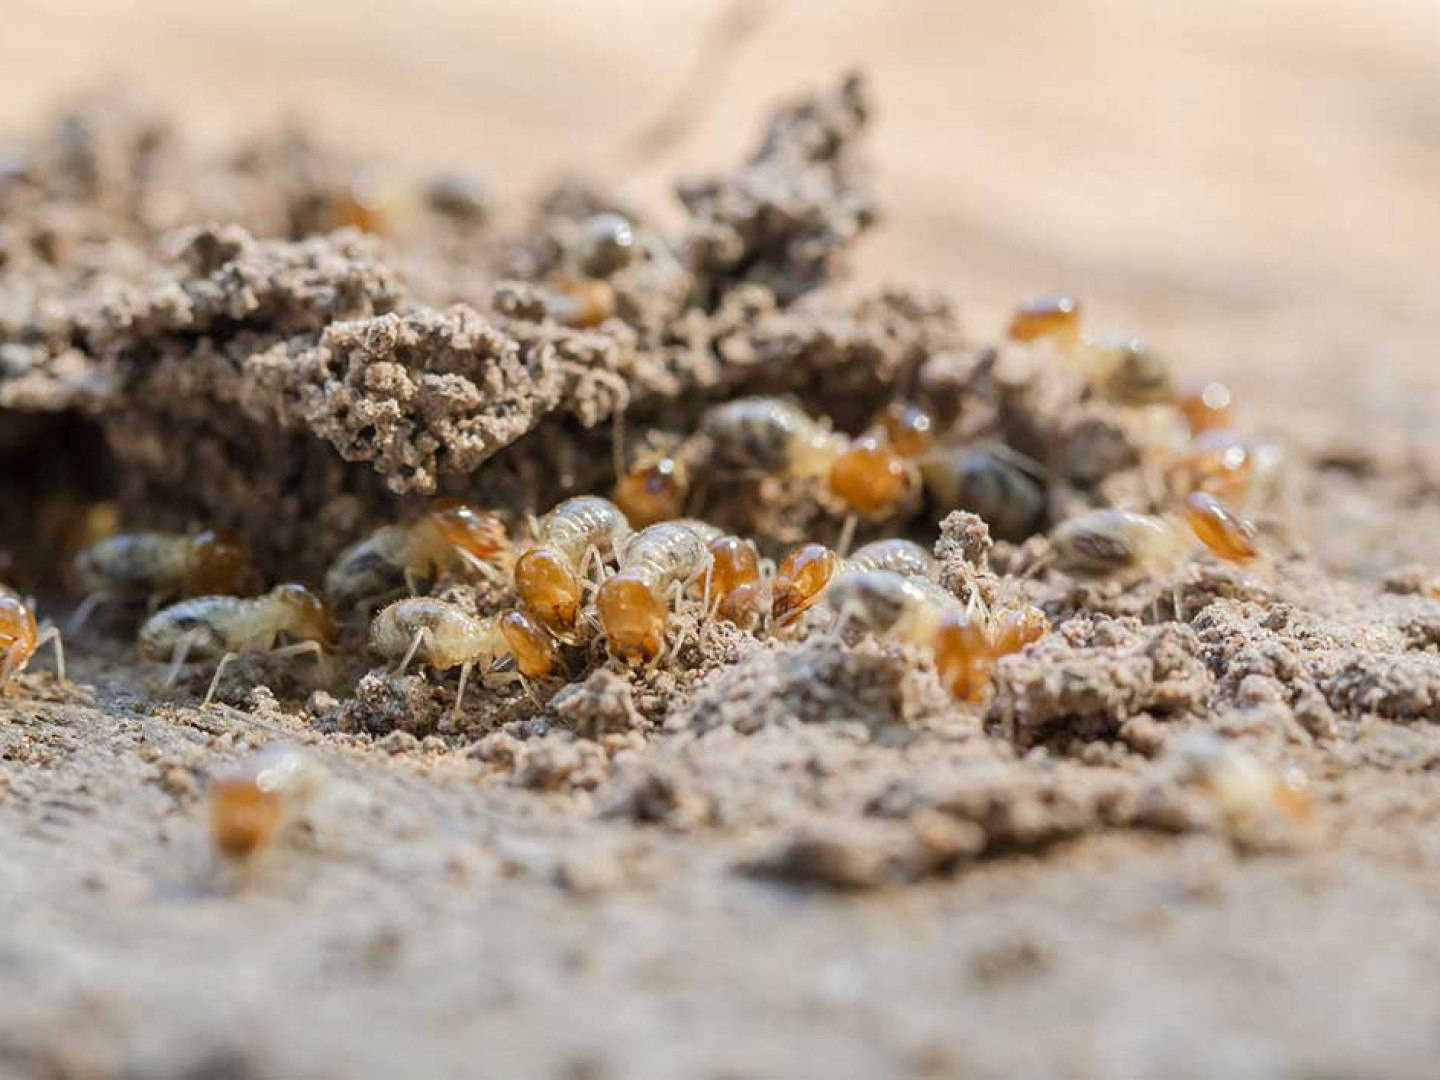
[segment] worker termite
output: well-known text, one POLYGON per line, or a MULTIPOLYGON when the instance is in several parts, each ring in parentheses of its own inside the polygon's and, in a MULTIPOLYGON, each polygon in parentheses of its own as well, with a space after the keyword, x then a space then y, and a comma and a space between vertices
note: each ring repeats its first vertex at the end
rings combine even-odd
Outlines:
POLYGON ((916 646, 931 647, 946 612, 962 607, 956 598, 927 578, 910 577, 888 570, 847 568, 830 583, 825 593, 825 602, 837 615, 837 628, 853 622, 878 635, 916 646))
POLYGON ((301 584, 283 584, 258 597, 204 596, 183 601, 157 611, 141 627, 138 644, 142 657, 155 660, 170 659, 171 667, 164 685, 173 685, 187 659, 220 659, 201 707, 209 706, 226 666, 238 656, 248 653, 265 653, 279 658, 313 653, 324 663, 326 650, 334 635, 334 622, 326 600, 301 584), (291 644, 276 646, 281 637, 290 639, 291 644))
POLYGON ((611 653, 624 662, 656 660, 663 649, 670 605, 709 570, 712 557, 705 536, 685 522, 667 522, 647 527, 630 538, 621 549, 618 572, 603 581, 596 595, 596 610, 611 653))
POLYGON ((974 602, 962 605, 955 597, 927 578, 902 576, 890 570, 845 570, 826 592, 826 603, 837 612, 837 623, 855 622, 878 635, 932 651, 939 680, 956 699, 973 703, 982 700, 990 685, 996 660, 1017 652, 1049 632, 1049 620, 1037 609, 1026 605, 991 617, 974 602))
POLYGON ((889 514, 915 490, 918 481, 912 465, 887 439, 878 434, 863 435, 853 440, 817 421, 792 404, 777 398, 744 398, 721 405, 706 415, 701 428, 711 447, 709 465, 722 472, 776 475, 821 481, 838 500, 861 517, 876 518, 889 514))
POLYGON ((611 501, 595 496, 576 496, 557 505, 536 525, 534 542, 518 556, 514 568, 515 589, 523 603, 551 632, 563 638, 575 632, 585 598, 585 586, 592 561, 600 571, 606 559, 613 559, 633 531, 624 513, 611 501))
POLYGON ((1140 339, 1130 335, 1086 337, 1081 334, 1081 304, 1075 297, 1062 294, 1042 297, 1021 305, 1012 318, 1009 329, 1010 340, 1027 343, 1048 340, 1056 345, 1070 364, 1081 372, 1098 393, 1117 404, 1135 406, 1172 403, 1176 395, 1170 365, 1163 357, 1140 339))
POLYGON ((53 627, 40 628, 30 604, 4 586, 0 584, 0 691, 4 688, 12 677, 23 671, 38 650, 48 643, 54 648, 57 676, 64 681, 65 671, 63 647, 59 631, 53 627))
POLYGON ((1063 349, 1072 348, 1080 342, 1081 304, 1077 298, 1064 294, 1052 294, 1025 302, 1016 310, 1009 324, 1008 335, 1011 340, 1027 343, 1049 338, 1063 349))
POLYGON ((782 625, 792 621, 819 602, 832 581, 842 570, 866 571, 875 570, 887 571, 906 577, 931 577, 935 571, 934 557, 920 545, 903 538, 887 538, 862 546, 847 559, 843 559, 832 549, 814 542, 801 545, 789 554, 776 571, 773 592, 773 616, 782 625))
POLYGON ((209 799, 209 821, 212 844, 222 856, 245 860, 275 842, 298 818, 319 790, 323 775, 319 767, 297 748, 283 744, 271 744, 232 767, 217 773, 211 781, 209 799))
POLYGON ((1169 404, 1175 399, 1175 389, 1171 366, 1165 358, 1140 339, 1132 336, 1117 336, 1085 341, 1075 354, 1076 360, 1089 381, 1103 397, 1119 405, 1134 406, 1169 404))
POLYGON ((396 663, 395 673, 402 674, 413 660, 442 672, 458 667, 462 668, 453 712, 459 714, 470 673, 478 667, 481 680, 495 684, 545 679, 555 672, 560 658, 553 639, 537 619, 524 609, 512 609, 498 615, 477 619, 448 601, 425 597, 401 599, 381 610, 371 626, 371 647, 379 656, 396 663), (499 664, 513 659, 514 670, 500 671, 499 664))
POLYGON ((1065 521, 1050 534, 1051 560, 1061 570, 1082 577, 1134 578, 1171 569, 1186 559, 1195 546, 1195 540, 1217 558, 1231 562, 1244 563, 1258 556, 1255 527, 1205 492, 1196 492, 1187 497, 1183 517, 1174 519, 1118 510, 1097 510, 1065 521))
POLYGON ((420 579, 431 579, 466 565, 492 578, 504 565, 510 549, 504 526, 495 515, 459 501, 437 501, 424 515, 407 524, 382 526, 368 537, 342 550, 326 574, 325 591, 331 603, 342 607, 391 594, 403 583, 413 594, 420 579))
POLYGON ((121 533, 103 538, 82 550, 73 561, 74 582, 86 597, 72 618, 72 627, 80 625, 100 602, 148 600, 152 603, 183 596, 243 594, 258 581, 247 547, 219 532, 207 530, 190 536, 149 532, 121 533))
POLYGON ((1316 808, 1304 775, 1296 768, 1277 773, 1257 758, 1210 732, 1200 732, 1179 738, 1169 752, 1176 758, 1183 779, 1195 784, 1213 798, 1227 825, 1244 833, 1271 820, 1278 820, 1293 829, 1311 826, 1316 808))

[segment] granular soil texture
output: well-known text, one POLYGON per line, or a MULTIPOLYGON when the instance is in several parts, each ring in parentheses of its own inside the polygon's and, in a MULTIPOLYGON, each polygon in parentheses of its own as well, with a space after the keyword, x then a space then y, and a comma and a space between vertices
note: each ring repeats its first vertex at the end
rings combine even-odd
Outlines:
MULTIPOLYGON (((1199 557, 1120 583, 1083 583, 1050 570, 1044 529, 1099 505, 1164 511, 1135 411, 1100 399, 1040 351, 969 335, 945 300, 908 291, 857 288, 844 275, 854 240, 877 220, 862 144, 871 101, 855 78, 777 111, 739 168, 679 184, 683 224, 665 228, 603 190, 574 181, 542 195, 522 225, 493 221, 480 191, 453 177, 379 197, 357 184, 357 165, 292 135, 203 158, 161 119, 117 102, 74 114, 20 146, 0 171, 0 482, 13 578, 54 615, 77 601, 59 572, 79 507, 110 497, 133 526, 222 526, 252 544, 268 577, 317 581, 342 546, 446 493, 494 507, 514 531, 569 493, 609 490, 617 419, 632 450, 674 446, 714 404, 749 394, 787 394, 851 433, 892 397, 920 396, 967 441, 1015 448, 1045 477, 1045 499, 1022 524, 1000 530, 930 499, 861 535, 903 532, 934 547, 944 588, 1045 607, 1055 631, 999 665, 984 703, 953 702, 923 650, 829 627, 819 613, 785 636, 680 616, 683 643, 663 665, 631 672, 583 648, 567 656, 565 677, 535 693, 478 687, 453 714, 454 681, 371 669, 361 623, 344 630, 345 668, 322 690, 304 661, 243 660, 220 683, 221 708, 197 709, 208 668, 163 688, 164 666, 134 659, 135 612, 107 611, 70 638, 68 683, 37 661, 0 698, 0 888, 7 930, 0 973, 0 1067, 19 1076, 180 1078, 476 1075, 518 1077, 1385 1077, 1434 1075, 1438 848, 1425 837, 1439 811, 1440 605, 1427 572, 1330 526, 1336 505, 1421 528, 1434 513, 1413 505, 1439 483, 1423 457, 1297 439, 1282 488, 1263 510, 1262 558, 1241 569, 1199 557), (239 867, 215 859, 206 832, 206 782, 250 749, 278 738, 301 745, 328 777, 284 841, 239 867), (624 212, 637 238, 620 251, 595 215, 624 212)), ((768 554, 838 532, 842 515, 812 484, 720 476, 704 491, 704 515, 757 539, 768 554)), ((508 587, 458 578, 435 587, 478 615, 513 604, 508 587)))

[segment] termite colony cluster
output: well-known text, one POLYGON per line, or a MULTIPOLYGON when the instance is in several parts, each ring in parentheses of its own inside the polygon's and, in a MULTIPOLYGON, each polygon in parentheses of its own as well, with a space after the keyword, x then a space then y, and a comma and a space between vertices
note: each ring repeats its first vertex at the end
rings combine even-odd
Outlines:
MULTIPOLYGON (((874 218, 845 149, 866 118, 858 82, 847 82, 835 99, 782 112, 739 181, 695 185, 681 193, 697 220, 685 244, 579 195, 554 197, 564 229, 517 256, 484 314, 404 310, 395 285, 367 263, 337 287, 323 277, 331 249, 285 245, 257 301, 250 238, 215 229, 182 233, 182 280, 122 315, 35 330, 8 355, 20 372, 0 406, 49 394, 105 417, 118 468, 141 462, 147 484, 174 497, 164 511, 201 524, 187 531, 135 531, 108 501, 71 507, 47 554, 64 558, 70 635, 129 626, 157 681, 173 687, 189 664, 209 664, 208 706, 236 656, 316 657, 316 684, 339 690, 371 667, 454 679, 452 714, 461 714, 472 681, 540 710, 551 694, 606 664, 638 680, 687 664, 687 648, 720 623, 763 643, 828 633, 842 643, 864 635, 914 652, 959 703, 983 706, 1005 659, 1043 638, 1073 607, 1063 594, 1036 592, 1051 575, 1128 585, 1167 577, 1195 556, 1245 564, 1262 556, 1254 520, 1274 509, 1281 458, 1275 447, 1235 431, 1225 386, 1179 387, 1165 358, 1138 339, 1092 336, 1076 297, 1050 296, 1019 306, 998 346, 956 348, 928 340, 929 313, 916 301, 891 297, 827 321, 794 311, 826 278, 834 254, 874 218), (934 525, 954 511, 970 512, 1007 548, 997 577, 981 554, 953 573, 933 555, 934 525), (304 496, 329 484, 334 505, 363 506, 348 544, 319 569, 308 546, 277 540, 308 536, 304 496), (256 499, 301 496, 271 523, 246 514, 236 459, 252 453, 291 478, 253 480, 256 499), (400 513, 351 462, 369 462, 397 494, 467 488, 400 513), (532 480, 535 462, 560 475, 548 508, 496 497, 532 480), (132 401, 143 399, 145 422, 204 444, 193 457, 155 451, 160 437, 135 427, 132 401), (125 400, 116 380, 72 378, 66 366, 132 372, 125 400), (1068 395, 1061 420, 1034 399, 1062 383, 1068 395), (167 414, 167 389, 214 393, 167 414), (277 565, 305 580, 266 585, 277 565)), ((296 760, 279 755, 215 785, 215 834, 222 849, 239 855, 262 844, 285 819, 288 794, 310 789, 296 760)), ((60 631, 38 621, 33 601, 8 588, 0 596, 0 687, 8 688, 45 643, 61 658, 60 631)), ((352 192, 298 234, 342 226, 384 232, 385 208, 352 192)), ((479 195, 455 183, 430 192, 430 203, 456 218, 479 216, 479 195)))
MULTIPOLYGON (((891 403, 859 435, 846 435, 783 397, 746 397, 707 410, 696 432, 664 455, 623 470, 610 494, 569 497, 513 536, 499 513, 456 500, 437 500, 413 520, 384 526, 339 552, 319 588, 288 582, 262 592, 252 558, 242 543, 210 530, 189 535, 118 531, 89 542, 74 558, 70 575, 81 600, 71 623, 78 628, 100 604, 150 603, 137 637, 141 657, 169 664, 168 686, 188 661, 216 661, 207 705, 229 660, 246 653, 329 656, 337 642, 337 621, 369 620, 369 650, 401 673, 415 663, 439 672, 460 669, 453 709, 459 711, 471 675, 491 684, 518 684, 529 693, 579 670, 574 658, 606 656, 611 664, 651 669, 676 657, 685 641, 674 616, 724 621, 760 637, 795 636, 813 608, 829 609, 837 633, 855 627, 930 652, 943 684, 961 701, 983 701, 995 662, 1044 636, 1051 623, 1041 608, 1018 602, 988 606, 973 577, 951 590, 937 583, 937 562, 926 546, 904 536, 880 537, 849 551, 856 527, 908 529, 922 494, 943 512, 959 508, 1004 521, 1040 518, 1046 468, 1005 445, 958 445, 923 400, 891 403), (686 514, 701 483, 768 477, 807 482, 843 515, 834 544, 806 541, 771 562, 758 542, 686 514), (488 582, 514 603, 480 616, 436 594, 456 578, 488 582)), ((1136 340, 1099 344, 1081 335, 1079 301, 1058 295, 1022 305, 1009 326, 1010 341, 1052 348, 1054 362, 1079 368, 1098 393, 1147 410, 1146 421, 1165 434, 1146 448, 1175 507, 1169 514, 1098 508, 1063 520, 1049 532, 1047 550, 1026 576, 1053 569, 1080 578, 1134 579, 1171 569, 1198 550, 1229 562, 1248 562, 1259 554, 1255 528, 1240 509, 1254 484, 1256 450, 1229 426, 1229 394, 1220 383, 1178 394, 1162 361, 1136 340)), ((28 603, 9 591, 0 600, 5 655, 0 684, 22 670, 41 644, 61 639, 55 628, 40 629, 28 603)), ((1018 595, 1005 578, 992 593, 1018 595)))

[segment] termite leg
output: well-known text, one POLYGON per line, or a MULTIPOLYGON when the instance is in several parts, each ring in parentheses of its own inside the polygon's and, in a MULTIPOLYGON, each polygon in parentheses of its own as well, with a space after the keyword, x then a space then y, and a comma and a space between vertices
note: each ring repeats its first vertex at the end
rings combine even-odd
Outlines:
POLYGON ((94 592, 85 597, 67 622, 66 627, 67 632, 73 635, 78 632, 99 607, 102 604, 110 600, 109 594, 102 592, 94 592))
POLYGON ((240 654, 233 652, 226 652, 219 661, 206 694, 200 706, 203 710, 210 706, 222 675, 227 665, 240 654))
POLYGON ((844 606, 838 611, 826 635, 831 641, 838 643, 843 640, 843 634, 849 623, 860 609, 852 602, 844 606))
POLYGON ((598 546, 592 543, 587 547, 580 560, 578 571, 578 576, 582 583, 590 584, 592 588, 596 588, 605 581, 607 575, 605 565, 598 546), (593 559, 595 565, 596 575, 593 583, 589 577, 589 565, 593 559))
POLYGON ((454 705, 452 709, 452 716, 458 716, 461 711, 461 707, 466 686, 473 663, 468 661, 462 665, 456 697, 454 705))
POLYGON ((856 530, 858 526, 858 515, 851 513, 845 519, 835 546, 836 554, 842 559, 848 556, 850 548, 854 540, 856 530))
POLYGON ((424 641, 427 631, 426 627, 417 630, 403 658, 394 673, 398 676, 403 675, 424 641))
POLYGON ((505 583, 502 574, 493 566, 472 553, 467 551, 459 550, 458 553, 464 562, 483 577, 490 583, 497 586, 505 583))
POLYGON ((162 687, 167 689, 173 686, 177 682, 189 651, 197 639, 196 631, 180 636, 173 653, 170 667, 162 687))
POLYGON ((54 653, 57 678, 62 682, 66 681, 66 671, 63 644, 59 629, 52 626, 43 629, 37 638, 34 649, 35 653, 47 643, 52 644, 54 653))

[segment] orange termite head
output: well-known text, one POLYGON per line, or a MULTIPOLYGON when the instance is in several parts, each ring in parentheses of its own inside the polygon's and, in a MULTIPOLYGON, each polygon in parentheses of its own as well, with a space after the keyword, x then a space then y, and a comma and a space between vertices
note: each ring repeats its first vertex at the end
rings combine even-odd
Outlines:
POLYGON ((296 748, 282 744, 272 744, 214 777, 210 789, 210 828, 212 840, 221 854, 235 858, 249 857, 273 841, 304 804, 314 797, 323 777, 318 767, 296 748))
POLYGON ((1030 342, 1051 337, 1062 347, 1071 347, 1079 341, 1081 313, 1081 302, 1074 296, 1054 293, 1022 303, 1013 316, 1007 333, 1013 341, 1030 342))
POLYGON ((274 588, 270 595, 283 614, 284 629, 296 638, 327 644, 333 641, 335 634, 335 622, 329 605, 324 598, 306 586, 296 583, 285 583, 274 588))
POLYGON ((596 596, 596 606, 604 633, 613 655, 627 663, 652 660, 659 656, 663 645, 668 611, 663 600, 656 596, 641 574, 625 569, 608 578, 601 586, 596 596))
POLYGON ((1175 405, 1187 423, 1192 435, 1199 435, 1212 430, 1230 428, 1232 395, 1225 383, 1211 382, 1200 386, 1183 389, 1176 397, 1175 405))
POLYGON ((193 595, 245 595, 258 579, 248 548, 228 535, 214 530, 206 530, 190 538, 186 571, 185 590, 193 595))
POLYGON ((527 678, 544 679, 553 674, 558 661, 558 653, 553 638, 537 618, 523 609, 512 609, 499 616, 499 627, 514 658, 517 670, 527 678))
POLYGON ((995 655, 989 638, 979 620, 966 611, 959 608, 946 612, 935 635, 933 648, 937 674, 942 684, 956 699, 972 703, 980 701, 989 687, 995 655))
POLYGON ((777 570, 773 588, 773 616, 779 622, 793 620, 820 601, 826 587, 839 571, 843 561, 832 549, 818 543, 811 542, 801 545, 788 555, 777 570))
POLYGON ((1234 430, 1216 427, 1201 432, 1193 439, 1173 468, 1188 489, 1205 491, 1217 496, 1236 498, 1247 493, 1254 470, 1254 458, 1249 440, 1234 430))
POLYGON ((640 528, 682 516, 685 502, 689 489, 688 470, 681 459, 668 455, 638 467, 618 479, 613 498, 633 527, 640 528))
POLYGON ((557 553, 544 548, 533 548, 520 555, 514 566, 514 579, 516 591, 524 606, 554 633, 562 634, 573 631, 578 620, 583 596, 582 586, 575 573, 557 553))
POLYGON ((508 539, 504 525, 497 516, 468 503, 452 499, 443 499, 433 502, 425 518, 443 541, 462 554, 484 563, 495 563, 508 547, 508 539))
POLYGON ((4 686, 11 676, 23 669, 35 651, 38 634, 38 626, 34 616, 28 606, 16 596, 0 593, 0 687, 4 686))
POLYGON ((877 423, 890 443, 900 455, 906 458, 917 458, 934 444, 936 423, 930 412, 915 403, 893 402, 882 411, 877 423))
POLYGON ((719 616, 744 628, 753 628, 759 621, 763 613, 765 602, 759 552, 752 541, 735 536, 721 536, 710 541, 707 547, 711 557, 711 579, 712 607, 719 616))
POLYGON ((1197 538, 1215 556, 1225 561, 1244 562, 1256 557, 1258 550, 1255 542, 1256 530, 1252 523, 1236 514, 1213 496, 1205 492, 1193 492, 1186 498, 1185 519, 1197 538))
POLYGON ((893 512, 911 492, 915 479, 912 467, 896 449, 884 440, 873 436, 860 436, 835 458, 829 474, 829 485, 831 492, 857 514, 867 518, 881 518, 893 512))

